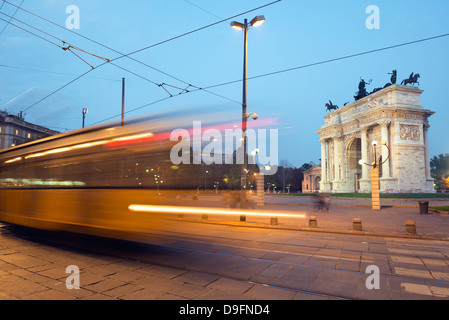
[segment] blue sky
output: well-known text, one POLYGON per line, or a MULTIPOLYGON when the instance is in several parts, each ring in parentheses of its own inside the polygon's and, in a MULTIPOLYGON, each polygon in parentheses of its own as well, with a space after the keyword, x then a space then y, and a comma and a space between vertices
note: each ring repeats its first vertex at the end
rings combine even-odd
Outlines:
MULTIPOLYGON (((369 91, 390 81, 389 72, 397 68, 399 82, 413 72, 421 74, 420 88, 424 90, 421 101, 424 107, 437 113, 430 118, 430 155, 448 153, 447 126, 449 117, 448 62, 449 36, 438 39, 357 57, 255 79, 248 81, 248 112, 258 112, 260 118, 279 118, 279 160, 287 159, 294 167, 310 161, 318 163, 320 156, 319 135, 315 132, 324 124, 325 104, 329 99, 339 106, 352 101, 360 78, 373 79, 369 91)), ((416 0, 318 1, 284 0, 235 19, 239 21, 261 14, 265 15, 266 21, 261 27, 250 29, 248 37, 248 73, 250 77, 448 33, 449 2, 445 0, 420 1, 416 0), (380 8, 380 30, 368 30, 364 24, 369 15, 365 11, 370 4, 380 8)), ((222 23, 138 53, 132 57, 179 79, 185 83, 125 58, 113 62, 153 82, 149 82, 109 64, 100 67, 26 111, 26 120, 62 131, 81 128, 81 108, 89 108, 86 125, 94 124, 119 114, 121 109, 121 78, 126 77, 126 109, 131 110, 167 97, 168 93, 153 83, 165 83, 184 88, 186 83, 204 87, 242 79, 243 33, 229 27, 229 23, 222 23)), ((271 0, 218 1, 214 0, 117 1, 113 0, 24 0, 21 7, 65 27, 68 5, 77 5, 80 10, 80 29, 74 31, 123 53, 129 53, 213 23, 266 4, 271 0)), ((11 113, 18 113, 90 69, 88 65, 69 52, 9 24, 0 35, 0 105, 11 113)), ((236 83, 210 89, 227 99, 201 91, 176 96, 179 90, 167 87, 176 97, 131 112, 126 116, 136 116, 158 110, 178 108, 205 108, 241 113, 241 105, 230 100, 241 101, 242 83, 236 83)), ((20 10, 14 17, 84 50, 111 59, 118 57, 116 53, 20 10)), ((1 12, 11 16, 16 8, 0 0, 1 12)), ((94 66, 100 65, 102 60, 82 53, 83 58, 94 66)), ((35 30, 33 32, 59 44, 56 40, 35 30)), ((19 6, 23 0, 7 0, 19 6)), ((6 23, 0 20, 0 33, 6 23)))

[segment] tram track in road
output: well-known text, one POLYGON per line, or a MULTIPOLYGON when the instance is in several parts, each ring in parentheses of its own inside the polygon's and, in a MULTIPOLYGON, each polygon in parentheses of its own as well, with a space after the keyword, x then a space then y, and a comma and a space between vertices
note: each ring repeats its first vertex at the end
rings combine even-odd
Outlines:
MULTIPOLYGON (((376 263, 373 259, 357 254, 359 250, 352 250, 353 255, 346 254, 340 257, 334 254, 320 254, 311 247, 299 252, 282 250, 265 249, 264 246, 271 242, 267 239, 263 241, 255 240, 247 241, 221 236, 214 237, 212 242, 211 237, 203 236, 193 236, 189 234, 172 233, 168 236, 152 236, 153 243, 133 243, 134 249, 139 249, 134 252, 117 248, 109 245, 105 246, 101 241, 111 241, 115 243, 128 244, 120 240, 102 239, 95 237, 88 237, 98 240, 94 247, 90 241, 88 246, 83 245, 83 241, 68 242, 48 236, 44 241, 66 246, 89 252, 104 254, 122 259, 137 261, 150 265, 171 268, 201 275, 216 276, 253 285, 286 290, 294 292, 334 299, 354 299, 350 296, 332 294, 322 291, 296 287, 292 285, 281 285, 274 281, 257 281, 257 276, 237 275, 233 272, 220 271, 219 269, 213 270, 206 270, 197 262, 189 265, 189 262, 195 259, 185 259, 190 255, 194 257, 201 257, 205 259, 206 265, 212 261, 223 261, 224 266, 226 261, 239 261, 237 265, 262 264, 261 272, 271 266, 280 266, 286 270, 301 269, 315 270, 335 273, 348 276, 361 277, 368 277, 366 273, 361 271, 349 270, 333 267, 313 265, 289 261, 284 261, 263 257, 274 254, 279 256, 286 255, 293 257, 309 256, 325 260, 343 259, 347 261, 357 261, 366 265, 376 263), (165 260, 160 257, 168 254, 172 259, 165 260), (180 257, 181 264, 172 258, 176 255, 180 257), (242 256, 241 252, 250 254, 242 256)), ((419 282, 449 286, 449 282, 399 275, 380 273, 382 277, 408 282, 419 282)), ((402 243, 394 243, 395 246, 402 243)), ((402 251, 403 257, 407 257, 402 251)))
POLYGON ((142 263, 152 266, 162 267, 185 271, 182 275, 186 273, 192 273, 197 275, 212 276, 255 286, 285 290, 296 293, 300 293, 326 299, 339 300, 350 300, 350 297, 309 290, 305 290, 284 286, 264 283, 215 273, 200 271, 190 268, 180 268, 169 263, 165 263, 161 261, 148 260, 141 256, 142 252, 148 253, 152 248, 163 249, 164 251, 173 250, 200 252, 211 254, 220 254, 196 249, 190 249, 157 244, 134 242, 112 239, 80 234, 70 234, 62 239, 52 232, 15 226, 7 226, 0 226, 0 230, 3 228, 13 233, 17 236, 33 241, 38 241, 46 245, 61 247, 70 250, 76 250, 80 252, 99 254, 120 259, 142 263), (133 256, 133 252, 126 250, 130 248, 137 249, 138 256, 133 256), (141 246, 145 247, 143 251, 141 246), (82 237, 82 241, 78 240, 82 237))
MULTIPOLYGON (((169 245, 157 244, 152 243, 151 245, 176 250, 183 250, 187 252, 195 252, 228 257, 246 259, 253 261, 260 261, 275 264, 279 264, 288 266, 309 268, 334 271, 360 275, 361 276, 368 277, 367 273, 360 271, 351 270, 306 264, 307 263, 297 263, 284 261, 247 256, 207 250, 190 248, 187 245, 182 247, 169 245)), ((252 250, 263 251, 267 253, 271 252, 284 254, 303 255, 308 255, 323 259, 339 259, 356 261, 358 259, 348 258, 348 255, 339 256, 330 254, 328 255, 317 254, 310 250, 308 253, 300 252, 290 252, 279 250, 270 250, 251 247, 236 246, 234 245, 218 244, 221 246, 236 249, 252 250)), ((449 285, 449 281, 440 281, 428 279, 421 279, 391 274, 381 273, 380 276, 407 281, 418 281, 436 284, 449 285)), ((375 264, 373 257, 365 257, 361 256, 359 260, 360 263, 370 264, 375 264)), ((188 239, 190 241, 200 243, 205 241, 188 239)), ((176 238, 185 242, 187 238, 176 238)), ((166 267, 173 267, 173 265, 162 265, 166 267)), ((283 287, 286 289, 293 289, 288 287, 283 287)), ((154 261, 149 261, 152 263, 158 263, 154 261)), ((193 270, 188 271, 199 272, 193 270)), ((268 284, 260 284, 264 286, 268 284)), ((223 275, 215 274, 224 277, 223 275)), ((276 285, 272 285, 271 286, 276 287, 276 285)), ((172 235, 171 238, 173 240, 172 235)))

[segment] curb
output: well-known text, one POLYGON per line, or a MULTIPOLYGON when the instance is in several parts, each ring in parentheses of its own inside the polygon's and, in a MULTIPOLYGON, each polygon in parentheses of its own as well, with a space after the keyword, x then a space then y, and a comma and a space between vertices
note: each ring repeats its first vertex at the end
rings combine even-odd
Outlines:
POLYGON ((435 215, 444 216, 449 216, 449 212, 447 211, 443 211, 429 208, 428 211, 437 214, 435 215))
MULTIPOLYGON (((309 204, 289 203, 279 203, 267 202, 264 204, 273 205, 288 205, 307 206, 314 206, 314 204, 309 204)), ((344 205, 330 204, 327 206, 342 207, 357 207, 370 208, 373 206, 371 205, 344 205)), ((420 207, 418 206, 409 206, 405 205, 403 206, 399 206, 391 205, 393 206, 388 205, 385 205, 380 207, 397 208, 411 208, 415 209, 420 207)))
POLYGON ((222 225, 234 227, 255 228, 263 229, 282 230, 290 231, 309 232, 321 233, 336 234, 345 235, 364 236, 377 237, 392 238, 411 239, 422 240, 441 241, 445 241, 449 242, 449 239, 441 239, 443 238, 425 236, 406 234, 408 233, 398 234, 385 233, 366 231, 340 230, 327 229, 321 228, 300 228, 277 226, 266 225, 256 224, 245 224, 245 222, 214 222, 207 220, 177 219, 173 219, 173 220, 193 223, 197 223, 215 225, 222 225))

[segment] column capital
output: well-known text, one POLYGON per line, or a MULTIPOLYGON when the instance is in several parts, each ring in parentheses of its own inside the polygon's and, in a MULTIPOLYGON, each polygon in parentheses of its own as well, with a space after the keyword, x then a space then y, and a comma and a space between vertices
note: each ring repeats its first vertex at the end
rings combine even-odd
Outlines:
POLYGON ((334 135, 333 140, 342 141, 343 140, 343 136, 339 135, 340 136, 335 136, 334 135))
POLYGON ((381 120, 383 121, 379 121, 378 124, 382 127, 386 127, 390 125, 391 124, 391 120, 381 120))
POLYGON ((366 134, 368 131, 370 127, 368 126, 363 126, 365 127, 360 127, 360 131, 363 135, 364 132, 366 134))

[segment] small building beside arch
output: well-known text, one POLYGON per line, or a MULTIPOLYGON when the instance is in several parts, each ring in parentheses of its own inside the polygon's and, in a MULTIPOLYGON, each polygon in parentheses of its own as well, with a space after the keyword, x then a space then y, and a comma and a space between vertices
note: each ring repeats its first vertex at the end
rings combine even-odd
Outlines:
POLYGON ((302 193, 314 193, 319 192, 320 188, 321 174, 321 167, 319 166, 314 166, 303 172, 302 191, 302 193))

